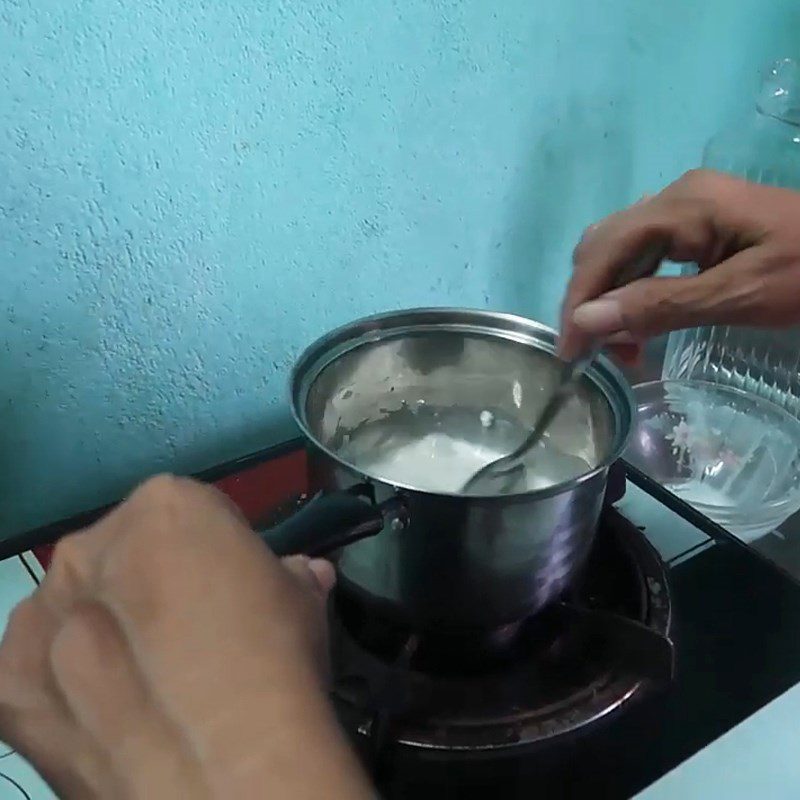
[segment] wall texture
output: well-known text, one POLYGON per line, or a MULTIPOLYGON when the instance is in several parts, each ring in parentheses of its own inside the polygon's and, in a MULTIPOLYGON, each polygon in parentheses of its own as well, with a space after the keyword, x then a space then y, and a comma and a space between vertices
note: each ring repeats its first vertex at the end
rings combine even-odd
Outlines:
POLYGON ((465 304, 517 310, 553 322, 575 238, 588 221, 658 187, 697 161, 703 139, 735 109, 746 106, 756 70, 764 60, 790 52, 800 26, 795 0, 716 0, 657 3, 640 0, 215 0, 43 0, 0 0, 0 534, 19 529, 113 497, 152 469, 193 469, 251 450, 289 433, 282 396, 287 369, 300 347, 329 327, 368 312, 415 304, 465 304))

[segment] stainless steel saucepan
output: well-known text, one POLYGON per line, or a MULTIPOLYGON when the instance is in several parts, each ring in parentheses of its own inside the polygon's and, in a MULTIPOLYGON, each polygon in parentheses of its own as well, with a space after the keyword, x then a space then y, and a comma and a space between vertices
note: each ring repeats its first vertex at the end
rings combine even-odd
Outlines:
POLYGON ((341 587, 421 630, 444 627, 461 630, 494 627, 528 616, 559 596, 576 576, 590 551, 604 498, 609 468, 620 456, 627 442, 633 415, 632 394, 623 376, 602 356, 587 371, 577 391, 550 428, 544 446, 533 453, 524 492, 489 497, 458 494, 464 482, 483 462, 512 450, 527 434, 560 375, 555 332, 539 323, 511 315, 460 309, 420 309, 395 312, 355 322, 319 339, 298 360, 291 378, 292 412, 308 441, 312 482, 322 493, 286 522, 262 534, 276 554, 334 555, 341 587))

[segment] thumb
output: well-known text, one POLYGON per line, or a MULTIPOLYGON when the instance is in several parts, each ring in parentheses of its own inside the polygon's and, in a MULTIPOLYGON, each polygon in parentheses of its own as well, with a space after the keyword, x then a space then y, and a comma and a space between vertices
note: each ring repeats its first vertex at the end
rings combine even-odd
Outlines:
POLYGON ((653 277, 639 280, 578 306, 573 313, 573 324, 589 337, 606 337, 623 332, 635 340, 641 340, 670 331, 706 325, 747 323, 752 315, 755 296, 753 282, 747 279, 752 255, 741 253, 723 264, 694 276, 680 277, 653 277))
POLYGON ((300 555, 283 558, 281 562, 284 568, 289 572, 307 589, 325 599, 336 583, 335 569, 331 563, 322 559, 310 559, 305 556, 300 555))

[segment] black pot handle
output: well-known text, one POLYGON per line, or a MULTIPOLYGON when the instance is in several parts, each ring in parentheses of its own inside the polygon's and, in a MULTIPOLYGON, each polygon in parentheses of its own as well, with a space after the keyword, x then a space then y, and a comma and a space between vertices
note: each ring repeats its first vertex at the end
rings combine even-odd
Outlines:
POLYGON ((606 504, 612 505, 618 503, 624 496, 626 492, 626 478, 627 480, 625 465, 620 459, 610 465, 607 476, 605 499, 606 504))
POLYGON ((299 554, 315 557, 322 557, 340 548, 365 538, 377 535, 384 529, 390 510, 395 518, 403 520, 398 498, 378 505, 355 493, 336 492, 327 494, 319 494, 287 520, 268 530, 259 532, 260 536, 275 554, 280 557, 299 554))

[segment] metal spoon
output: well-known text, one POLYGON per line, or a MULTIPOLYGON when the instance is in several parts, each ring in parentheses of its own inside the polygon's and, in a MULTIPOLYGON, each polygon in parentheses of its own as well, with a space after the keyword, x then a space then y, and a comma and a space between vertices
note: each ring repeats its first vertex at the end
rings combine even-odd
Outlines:
MULTIPOLYGON (((605 342, 599 341, 593 343, 587 352, 563 364, 560 376, 555 388, 535 422, 531 431, 521 444, 510 453, 486 464, 469 478, 460 491, 464 494, 506 494, 515 489, 525 472, 524 456, 539 444, 550 425, 578 386, 585 371, 599 355, 605 342)), ((651 245, 619 272, 611 289, 615 289, 654 273, 666 256, 668 243, 660 240, 651 245)))

